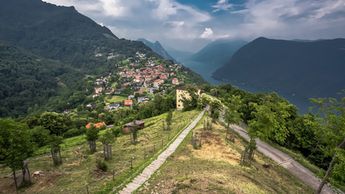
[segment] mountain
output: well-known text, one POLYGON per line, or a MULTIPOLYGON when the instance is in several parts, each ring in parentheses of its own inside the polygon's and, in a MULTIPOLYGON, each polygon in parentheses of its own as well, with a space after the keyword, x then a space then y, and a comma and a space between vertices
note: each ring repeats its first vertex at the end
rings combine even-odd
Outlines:
MULTIPOLYGON (((30 108, 42 106, 47 102, 50 97, 61 95, 61 91, 78 88, 78 80, 83 78, 83 75, 79 72, 57 61, 48 60, 32 54, 22 49, 7 45, 3 43, 0 43, 0 117, 9 116, 9 115, 16 116, 22 115, 22 114, 27 112, 30 108)), ((66 94, 65 98, 69 98, 68 94, 66 94)), ((58 102, 54 104, 58 107, 58 102)))
POLYGON ((109 29, 98 24, 89 18, 77 12, 74 7, 68 7, 58 6, 37 0, 0 0, 1 4, 0 9, 0 40, 4 41, 12 45, 24 48, 31 51, 36 54, 46 58, 55 59, 70 63, 77 67, 87 67, 84 69, 92 69, 97 67, 97 65, 106 63, 109 56, 115 56, 119 57, 124 56, 133 55, 138 51, 145 53, 153 52, 141 42, 120 39, 113 34, 109 29))
POLYGON ((235 40, 221 39, 210 43, 196 53, 187 58, 182 61, 182 63, 196 72, 203 76, 204 79, 211 83, 216 84, 221 83, 216 80, 212 78, 212 73, 226 63, 239 48, 240 48, 247 43, 241 40, 235 40))
POLYGON ((159 41, 153 42, 149 41, 145 39, 138 39, 138 41, 140 41, 144 43, 144 44, 150 48, 156 53, 162 57, 167 60, 170 60, 175 61, 175 59, 169 55, 169 54, 160 43, 159 41))
POLYGON ((178 50, 174 48, 168 47, 166 49, 169 54, 177 61, 181 63, 183 61, 184 61, 189 58, 193 55, 193 52, 178 50))
POLYGON ((243 47, 236 52, 228 63, 214 72, 213 76, 217 79, 227 81, 243 88, 260 91, 276 91, 298 105, 302 109, 306 110, 306 107, 310 105, 307 98, 316 97, 336 97, 338 92, 345 89, 345 39, 322 40, 312 41, 299 41, 275 40, 264 38, 258 38, 243 47))
POLYGON ((203 64, 209 64, 215 67, 220 67, 226 63, 238 49, 245 45, 247 42, 240 40, 233 40, 221 39, 212 42, 208 44, 196 53, 191 56, 189 60, 199 62, 203 64))
POLYGON ((89 18, 77 12, 74 7, 57 6, 38 0, 0 0, 0 87, 0 116, 21 116, 43 110, 62 111, 73 108, 84 102, 92 89, 91 84, 85 84, 85 75, 98 76, 114 68, 114 64, 122 59, 134 56, 139 52, 152 56, 157 56, 152 50, 139 41, 132 41, 118 38, 109 29, 98 24, 89 18))

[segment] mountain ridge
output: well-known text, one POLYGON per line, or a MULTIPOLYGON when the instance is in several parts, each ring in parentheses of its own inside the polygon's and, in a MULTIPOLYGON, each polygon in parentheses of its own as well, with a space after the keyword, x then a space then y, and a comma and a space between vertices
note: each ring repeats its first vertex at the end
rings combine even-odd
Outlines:
POLYGON ((146 39, 142 38, 138 39, 138 41, 140 41, 144 43, 144 44, 150 48, 156 53, 165 59, 168 60, 176 61, 166 50, 161 44, 159 41, 152 42, 146 39))
POLYGON ((343 75, 345 71, 345 39, 320 40, 304 42, 296 41, 270 39, 261 37, 256 39, 244 46, 235 53, 229 62, 214 72, 213 76, 217 79, 226 81, 241 87, 249 88, 260 91, 276 91, 289 99, 299 99, 300 103, 308 103, 308 98, 336 96, 338 92, 345 88, 345 79, 343 75))

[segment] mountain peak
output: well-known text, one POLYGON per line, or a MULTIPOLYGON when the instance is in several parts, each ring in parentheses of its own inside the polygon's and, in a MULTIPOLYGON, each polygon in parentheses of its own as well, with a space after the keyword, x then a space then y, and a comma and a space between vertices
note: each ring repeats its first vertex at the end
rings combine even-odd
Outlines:
POLYGON ((162 57, 168 60, 170 60, 174 61, 176 60, 172 57, 170 55, 164 48, 159 41, 150 41, 144 38, 140 38, 137 40, 143 42, 146 46, 150 47, 153 51, 162 57))

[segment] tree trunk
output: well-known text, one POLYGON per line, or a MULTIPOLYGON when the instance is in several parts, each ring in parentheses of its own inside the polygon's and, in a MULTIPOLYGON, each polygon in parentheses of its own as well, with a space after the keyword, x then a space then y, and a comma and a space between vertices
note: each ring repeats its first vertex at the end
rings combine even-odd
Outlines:
POLYGON ((52 147, 51 149, 51 153, 54 165, 57 166, 62 164, 61 156, 60 147, 52 147))
POLYGON ((24 162, 23 160, 22 173, 23 177, 22 182, 23 185, 27 185, 31 184, 31 177, 30 172, 28 166, 28 162, 26 159, 24 162))
POLYGON ((108 145, 109 157, 109 159, 112 159, 112 146, 110 145, 108 145))
POLYGON ((137 133, 136 129, 132 129, 131 138, 131 142, 132 144, 136 144, 137 134, 137 133))
POLYGON ((96 142, 94 141, 89 141, 89 145, 90 151, 91 153, 95 153, 96 151, 96 142))
POLYGON ((104 159, 106 160, 110 160, 112 157, 112 148, 110 144, 103 144, 103 151, 104 159))
POLYGON ((13 177, 15 185, 16 192, 17 192, 18 186, 16 174, 16 172, 13 168, 12 170, 13 174, 13 177))
MULTIPOLYGON (((336 155, 336 151, 333 155, 332 159, 329 165, 325 175, 322 180, 322 181, 319 186, 316 192, 318 194, 320 194, 323 188, 332 172, 334 164, 335 164, 337 156, 336 155)), ((336 147, 338 148, 344 148, 345 146, 345 137, 342 142, 336 147)))

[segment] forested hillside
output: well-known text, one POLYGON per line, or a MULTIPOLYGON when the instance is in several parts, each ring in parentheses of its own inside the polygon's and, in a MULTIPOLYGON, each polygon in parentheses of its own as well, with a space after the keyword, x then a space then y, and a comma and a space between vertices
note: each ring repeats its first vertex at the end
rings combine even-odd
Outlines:
POLYGON ((77 67, 92 70, 107 62, 108 57, 113 58, 124 56, 134 55, 138 51, 145 53, 152 53, 152 51, 141 42, 122 39, 117 38, 109 29, 98 24, 87 17, 77 12, 74 7, 63 7, 43 2, 40 0, 12 0, 10 1, 1 1, 0 12, 0 39, 9 43, 29 50, 36 54, 40 55, 47 58, 55 59, 70 63, 77 67))
POLYGON ((49 60, 39 57, 21 49, 0 43, 0 117, 12 115, 13 116, 18 116, 26 113, 31 108, 43 106, 49 98, 57 95, 61 95, 61 91, 57 88, 68 90, 76 89, 80 79, 84 78, 81 73, 57 61, 49 60))

